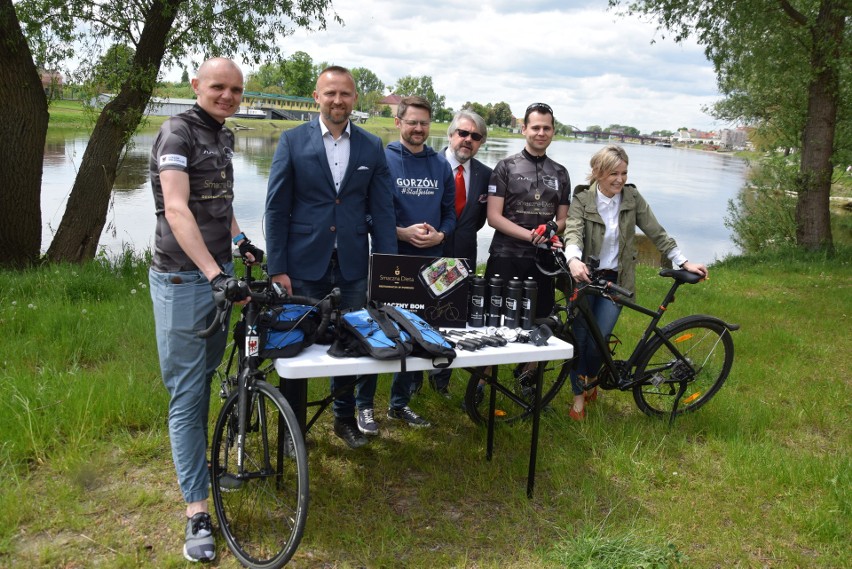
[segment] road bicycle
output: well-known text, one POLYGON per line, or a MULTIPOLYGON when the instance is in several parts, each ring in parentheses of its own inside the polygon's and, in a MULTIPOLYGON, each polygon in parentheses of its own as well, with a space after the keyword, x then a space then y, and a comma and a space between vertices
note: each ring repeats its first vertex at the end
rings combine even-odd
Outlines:
MULTIPOLYGON (((333 296, 320 299, 291 296, 268 278, 254 280, 251 266, 246 264, 245 275, 239 279, 250 290, 251 300, 242 307, 240 319, 233 327, 233 339, 228 357, 217 372, 221 381, 220 395, 224 402, 216 420, 211 441, 210 471, 213 501, 221 532, 234 556, 246 567, 261 569, 279 569, 291 559, 301 541, 308 512, 309 490, 307 453, 303 433, 296 415, 279 389, 267 381, 268 374, 274 370, 272 364, 261 357, 260 315, 266 310, 286 304, 302 304, 316 307, 321 315, 320 330, 328 327, 335 302, 333 296)), ((226 301, 219 306, 213 324, 199 336, 208 337, 219 328, 228 328, 232 303, 226 301)))
MULTIPOLYGON (((676 416, 702 408, 719 390, 730 373, 734 358, 734 345, 731 333, 740 327, 709 315, 699 314, 687 316, 660 327, 660 322, 679 287, 685 284, 695 284, 702 280, 699 275, 683 270, 663 269, 658 274, 674 281, 655 311, 629 300, 632 293, 604 279, 599 271, 592 270, 591 283, 574 283, 563 252, 553 249, 539 249, 535 260, 540 271, 556 279, 557 288, 564 296, 563 302, 555 305, 549 317, 536 323, 548 326, 555 337, 575 345, 572 329, 576 318, 585 318, 593 340, 604 360, 596 380, 586 385, 585 390, 595 389, 631 391, 637 407, 648 416, 669 416, 672 422, 676 416), (604 338, 584 299, 588 295, 599 296, 649 317, 650 321, 627 360, 615 359, 615 346, 620 342, 613 336, 604 338)), ((480 423, 487 421, 489 408, 484 393, 487 386, 496 391, 495 421, 511 422, 528 417, 534 410, 535 367, 521 364, 487 374, 472 374, 465 392, 465 409, 473 421, 480 423)), ((542 410, 551 402, 569 377, 573 360, 546 362, 540 402, 542 410)), ((516 331, 508 331, 509 336, 517 336, 516 331)))

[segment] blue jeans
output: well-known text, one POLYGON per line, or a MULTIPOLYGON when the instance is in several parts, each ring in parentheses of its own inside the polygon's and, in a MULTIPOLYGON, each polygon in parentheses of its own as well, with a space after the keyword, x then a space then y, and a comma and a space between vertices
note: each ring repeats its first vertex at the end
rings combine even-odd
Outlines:
MULTIPOLYGON (((295 295, 306 296, 319 299, 327 295, 334 287, 338 287, 341 292, 340 308, 361 308, 366 304, 367 279, 361 279, 354 281, 345 281, 336 260, 332 259, 326 272, 319 281, 307 281, 291 278, 291 284, 295 295)), ((358 385, 355 390, 349 390, 337 396, 332 405, 333 414, 337 418, 354 417, 356 404, 359 409, 372 408, 377 384, 377 374, 372 374, 357 376, 358 385)), ((355 380, 354 376, 331 377, 330 384, 332 393, 355 380)))
POLYGON ((396 409, 401 409, 409 404, 411 397, 412 389, 418 382, 422 383, 423 377, 423 371, 414 371, 410 372, 400 372, 394 373, 391 388, 389 407, 396 409))
MULTIPOLYGON (((152 300, 159 357, 163 381, 170 395, 168 422, 172 453, 181 492, 187 503, 206 500, 208 495, 209 476, 207 466, 207 434, 211 379, 222 359, 227 339, 227 331, 219 330, 208 339, 199 338, 195 333, 209 327, 216 312, 211 287, 206 277, 199 270, 162 274, 151 269, 149 273, 150 292, 152 300)), ((232 263, 223 267, 226 272, 233 273, 232 263)))
MULTIPOLYGON (((577 364, 570 374, 573 395, 581 395, 584 391, 578 376, 596 377, 602 364, 603 357, 600 353, 588 328, 584 317, 581 315, 575 320, 573 329, 576 344, 574 347, 577 364)), ((584 300, 592 313, 605 340, 613 330, 621 312, 622 307, 605 298, 590 295, 585 297, 584 300)))

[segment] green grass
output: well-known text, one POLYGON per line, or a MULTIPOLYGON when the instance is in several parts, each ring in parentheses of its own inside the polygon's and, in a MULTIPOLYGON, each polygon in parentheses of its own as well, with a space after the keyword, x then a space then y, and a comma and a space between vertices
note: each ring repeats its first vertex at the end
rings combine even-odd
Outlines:
MULTIPOLYGON (((670 425, 641 415, 629 394, 606 391, 581 425, 566 418, 571 394, 563 390, 542 418, 534 499, 525 497, 530 425, 497 426, 494 460, 485 461, 485 429, 472 424, 460 409, 465 379, 456 371, 450 402, 425 389, 411 404, 433 422, 433 429, 414 430, 391 424, 378 413, 383 435, 358 451, 348 451, 332 433, 329 416, 322 417, 310 433, 311 502, 307 528, 292 567, 466 567, 470 568, 611 567, 848 567, 852 562, 847 540, 852 533, 852 467, 849 426, 852 366, 850 250, 831 258, 792 253, 726 259, 712 267, 710 281, 682 289, 665 320, 701 311, 737 323, 735 368, 721 392, 703 409, 670 425)), ((0 567, 187 567, 180 552, 183 531, 182 508, 171 459, 166 426, 167 397, 159 376, 145 263, 127 256, 115 263, 45 266, 22 272, 0 272, 0 324, 5 333, 0 349, 0 433, 0 567)), ((651 268, 639 267, 639 301, 652 305, 668 286, 651 268)), ((625 312, 615 331, 627 345, 644 323, 643 318, 625 312)), ((387 405, 390 377, 380 377, 377 410, 387 405)), ((219 539, 219 568, 239 566, 219 539)), ((311 381, 312 396, 322 397, 327 381, 311 381)))

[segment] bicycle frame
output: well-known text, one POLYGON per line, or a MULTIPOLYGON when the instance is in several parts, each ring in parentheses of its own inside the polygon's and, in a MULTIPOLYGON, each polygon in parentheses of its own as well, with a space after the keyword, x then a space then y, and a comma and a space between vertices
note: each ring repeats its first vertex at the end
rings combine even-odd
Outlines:
POLYGON ((603 360, 603 366, 608 369, 618 385, 612 386, 602 384, 602 377, 587 385, 589 389, 599 385, 604 389, 616 387, 621 390, 629 389, 638 384, 643 382, 645 378, 638 378, 630 379, 630 372, 634 367, 639 356, 643 351, 653 336, 660 337, 680 360, 686 361, 682 354, 664 336, 661 329, 658 325, 665 313, 669 304, 674 300, 676 291, 682 283, 675 280, 657 310, 651 310, 620 295, 609 295, 602 291, 594 290, 593 294, 606 298, 615 303, 645 315, 651 318, 630 356, 620 369, 608 348, 608 344, 588 306, 583 300, 583 293, 575 288, 569 299, 569 305, 564 308, 568 315, 565 325, 571 326, 576 316, 572 312, 572 308, 576 308, 583 316, 594 341, 600 352, 603 360))

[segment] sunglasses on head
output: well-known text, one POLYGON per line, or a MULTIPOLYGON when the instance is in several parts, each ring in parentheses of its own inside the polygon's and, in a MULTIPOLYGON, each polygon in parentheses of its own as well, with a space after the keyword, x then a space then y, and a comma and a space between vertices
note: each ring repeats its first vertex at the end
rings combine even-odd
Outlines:
POLYGON ((478 133, 465 130, 461 129, 457 129, 456 132, 460 138, 465 138, 470 137, 474 141, 480 142, 483 138, 483 135, 478 133))
POLYGON ((551 107, 544 103, 533 103, 527 107, 526 112, 527 115, 533 112, 538 111, 542 111, 546 114, 550 114, 553 115, 553 111, 551 107))

